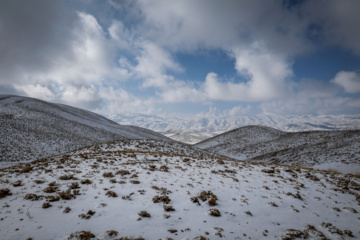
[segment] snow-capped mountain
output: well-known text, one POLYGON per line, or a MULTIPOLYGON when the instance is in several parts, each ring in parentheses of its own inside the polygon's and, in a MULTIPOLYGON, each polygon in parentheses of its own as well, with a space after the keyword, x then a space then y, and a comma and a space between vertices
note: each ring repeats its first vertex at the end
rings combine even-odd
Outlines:
POLYGON ((317 167, 318 168, 337 169, 344 172, 360 172, 360 130, 345 130, 323 131, 289 132, 285 132, 268 127, 258 126, 247 126, 230 131, 206 140, 195 145, 196 147, 237 159, 288 165, 297 165, 317 167))
POLYGON ((171 140, 166 137, 158 133, 140 127, 120 125, 97 114, 84 110, 60 104, 51 103, 31 98, 8 95, 0 95, 0 162, 23 161, 29 161, 44 157, 67 152, 73 150, 98 143, 123 139, 154 139, 171 140))
POLYGON ((148 240, 157 239, 182 239, 197 240, 220 239, 359 239, 360 183, 359 177, 299 167, 284 166, 237 161, 217 157, 184 144, 152 140, 125 140, 91 146, 65 154, 5 169, 0 169, 0 233, 1 239, 113 240, 118 239, 148 240))
POLYGON ((109 118, 121 124, 127 124, 147 128, 164 134, 176 140, 191 143, 198 141, 204 140, 209 137, 241 127, 251 125, 257 125, 266 126, 289 132, 317 130, 333 130, 356 129, 360 129, 360 115, 320 115, 314 116, 310 115, 306 116, 285 116, 273 114, 261 114, 253 116, 222 116, 218 117, 214 116, 199 116, 197 115, 184 117, 143 115, 131 116, 109 116, 109 118))

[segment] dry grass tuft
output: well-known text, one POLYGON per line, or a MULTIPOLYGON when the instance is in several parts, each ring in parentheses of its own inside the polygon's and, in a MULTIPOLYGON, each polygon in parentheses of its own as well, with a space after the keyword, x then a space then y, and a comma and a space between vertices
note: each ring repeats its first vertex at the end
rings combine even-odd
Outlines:
POLYGON ((73 233, 69 236, 68 240, 89 240, 96 237, 95 236, 95 235, 89 231, 81 231, 79 232, 73 233))
POLYGON ((152 216, 146 211, 142 211, 138 213, 139 216, 147 218, 150 218, 152 216))
POLYGON ((79 182, 82 184, 92 184, 92 181, 88 179, 84 179, 79 182))
POLYGON ((70 186, 68 186, 72 189, 79 189, 80 187, 78 182, 72 182, 70 186))
POLYGON ((37 179, 39 180, 35 180, 33 181, 37 184, 42 184, 46 181, 44 180, 43 180, 37 179))
POLYGON ((18 187, 23 185, 21 180, 19 180, 13 183, 14 188, 15 187, 18 187))
POLYGON ((108 231, 107 232, 108 236, 112 237, 113 236, 117 236, 118 234, 118 232, 114 230, 110 230, 108 231))
POLYGON ((166 212, 175 211, 175 208, 174 210, 173 206, 168 205, 164 205, 163 207, 166 212))
POLYGON ((10 189, 6 188, 2 189, 0 189, 0 199, 3 198, 5 198, 7 196, 11 196, 12 194, 10 189))
POLYGON ((167 204, 172 200, 167 196, 157 196, 159 195, 156 196, 151 200, 155 203, 159 203, 161 202, 165 204, 167 204))
POLYGON ((43 196, 39 196, 35 194, 31 193, 27 194, 26 194, 24 198, 26 200, 34 201, 41 200, 39 199, 43 196))
POLYGON ((120 170, 118 171, 114 174, 123 176, 126 175, 130 175, 131 173, 127 170, 120 170))
POLYGON ((72 210, 71 209, 70 207, 66 207, 63 212, 64 213, 68 213, 72 210))
POLYGON ((61 199, 65 200, 69 200, 77 198, 73 195, 74 194, 64 192, 63 190, 62 192, 60 192, 58 193, 61 198, 61 199))
POLYGON ((107 191, 106 196, 111 197, 118 197, 118 196, 115 192, 111 191, 107 191))
POLYGON ((215 208, 211 209, 209 209, 210 213, 208 213, 212 216, 218 217, 222 215, 221 214, 219 210, 215 208))
POLYGON ((74 176, 72 175, 63 175, 58 178, 61 180, 70 180, 74 179, 74 176))
POLYGON ((104 172, 103 175, 103 177, 109 178, 113 178, 114 176, 115 175, 111 172, 104 172))
POLYGON ((210 191, 202 191, 201 193, 196 196, 191 198, 191 201, 194 203, 199 203, 197 204, 201 205, 199 199, 203 201, 203 202, 208 201, 209 206, 213 206, 217 205, 217 201, 218 199, 216 195, 210 191))
POLYGON ((48 208, 52 206, 50 203, 51 202, 44 202, 42 206, 42 208, 45 208, 43 209, 48 208))
POLYGON ((56 189, 58 189, 52 186, 50 186, 46 188, 43 190, 45 193, 52 193, 56 192, 56 189))

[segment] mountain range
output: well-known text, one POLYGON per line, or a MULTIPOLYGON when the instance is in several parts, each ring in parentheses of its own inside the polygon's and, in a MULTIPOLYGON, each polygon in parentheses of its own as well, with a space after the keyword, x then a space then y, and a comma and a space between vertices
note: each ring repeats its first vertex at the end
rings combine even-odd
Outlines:
POLYGON ((142 115, 127 116, 123 115, 113 115, 109 116, 110 119, 121 124, 133 125, 150 129, 156 131, 176 140, 192 144, 199 142, 208 138, 243 126, 254 125, 266 126, 288 132, 294 132, 320 130, 337 130, 360 129, 360 115, 326 115, 286 116, 274 114, 258 114, 260 115, 248 116, 244 115, 238 116, 201 116, 195 115, 183 117, 177 116, 164 116, 142 115))

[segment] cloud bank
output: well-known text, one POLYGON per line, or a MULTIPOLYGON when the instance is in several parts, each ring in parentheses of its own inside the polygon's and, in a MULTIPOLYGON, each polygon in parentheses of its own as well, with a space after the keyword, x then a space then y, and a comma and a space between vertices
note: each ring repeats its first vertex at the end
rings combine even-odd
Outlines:
POLYGON ((128 1, 109 0, 100 4, 95 1, 74 3, 60 0, 51 1, 35 0, 30 3, 15 0, 1 3, 0 12, 0 93, 19 94, 72 105, 107 114, 160 113, 162 104, 183 103, 191 107, 193 103, 203 104, 206 108, 220 102, 230 102, 234 105, 249 106, 244 108, 228 107, 231 114, 246 114, 255 108, 259 111, 286 114, 329 113, 359 113, 360 76, 357 69, 341 70, 330 79, 306 79, 295 74, 294 65, 299 57, 307 56, 331 47, 340 48, 359 59, 360 55, 360 33, 358 29, 360 3, 356 0, 330 1, 286 1, 264 0, 246 1, 230 0, 225 2, 216 0, 182 1, 146 0, 128 1), (195 55, 214 50, 221 51, 233 60, 233 67, 237 75, 231 78, 220 75, 214 69, 196 81, 187 77, 188 71, 177 58, 177 54, 195 55))

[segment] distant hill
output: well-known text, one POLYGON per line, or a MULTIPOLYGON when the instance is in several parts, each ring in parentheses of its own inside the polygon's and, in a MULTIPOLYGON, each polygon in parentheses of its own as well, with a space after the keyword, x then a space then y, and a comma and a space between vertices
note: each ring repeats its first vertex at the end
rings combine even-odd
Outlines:
POLYGON ((130 139, 153 139, 171 141, 170 139, 158 133, 140 127, 120 125, 106 118, 94 113, 84 110, 60 104, 51 103, 31 98, 9 95, 0 95, 0 162, 29 161, 74 150, 83 147, 88 146, 107 141, 130 139))
POLYGON ((195 145, 196 147, 216 153, 231 157, 236 159, 288 165, 295 165, 310 166, 322 168, 331 168, 338 169, 345 172, 360 172, 360 130, 313 131, 297 132, 285 132, 268 127, 258 126, 247 126, 227 132, 206 140, 195 145))

